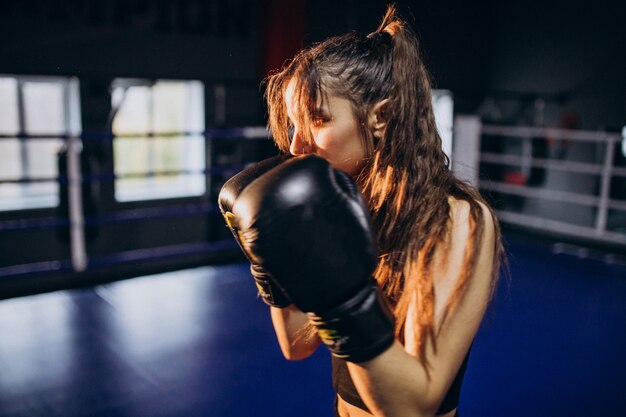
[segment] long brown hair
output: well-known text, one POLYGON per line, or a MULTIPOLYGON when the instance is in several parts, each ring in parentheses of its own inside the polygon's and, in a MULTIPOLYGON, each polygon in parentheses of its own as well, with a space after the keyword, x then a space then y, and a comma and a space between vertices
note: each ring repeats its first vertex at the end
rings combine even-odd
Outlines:
MULTIPOLYGON (((313 126, 316 107, 330 94, 349 99, 361 130, 361 135, 368 159, 367 164, 357 179, 369 206, 381 256, 374 275, 394 310, 397 336, 403 342, 404 328, 410 304, 415 304, 417 321, 415 335, 420 357, 423 361, 426 341, 434 342, 434 297, 432 267, 436 250, 449 242, 450 209, 449 196, 468 202, 470 207, 470 235, 466 243, 462 270, 444 313, 444 318, 455 307, 475 269, 485 224, 480 202, 484 202, 477 190, 456 178, 450 170, 448 158, 443 151, 441 138, 436 128, 432 103, 430 77, 420 56, 418 41, 413 30, 399 17, 393 4, 388 9, 378 29, 366 36, 354 32, 331 38, 303 50, 280 71, 268 78, 266 92, 269 114, 268 124, 277 145, 283 152, 289 152, 289 124, 284 97, 286 86, 293 79, 295 83, 295 99, 302 110, 296 115, 299 126, 313 126), (367 115, 372 106, 388 98, 383 112, 387 125, 382 139, 375 138, 367 126, 367 115)), ((491 212, 495 227, 496 243, 492 272, 492 290, 498 277, 502 251, 498 222, 491 212)), ((303 140, 313 142, 311 129, 301 129, 303 140)))

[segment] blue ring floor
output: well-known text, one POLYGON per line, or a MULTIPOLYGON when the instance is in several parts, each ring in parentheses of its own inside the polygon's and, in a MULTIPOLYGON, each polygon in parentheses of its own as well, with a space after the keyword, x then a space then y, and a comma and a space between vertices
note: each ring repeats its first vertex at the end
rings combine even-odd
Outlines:
MULTIPOLYGON (((331 386, 329 353, 323 348, 305 361, 291 362, 282 359, 266 307, 258 298, 246 264, 205 267, 142 277, 84 289, 70 290, 0 301, 0 417, 53 417, 140 416, 144 417, 249 416, 332 416, 333 391, 331 386)), ((513 241, 508 244, 511 278, 501 280, 498 292, 475 341, 463 387, 460 411, 461 417, 513 417, 626 415, 626 267, 551 252, 549 246, 513 241)))

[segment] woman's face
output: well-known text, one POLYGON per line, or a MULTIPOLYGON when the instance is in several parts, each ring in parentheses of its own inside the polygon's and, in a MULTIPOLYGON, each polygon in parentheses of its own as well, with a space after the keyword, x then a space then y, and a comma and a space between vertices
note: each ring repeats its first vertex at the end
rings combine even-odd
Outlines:
POLYGON ((366 153, 362 140, 358 121, 352 110, 350 102, 346 99, 331 95, 318 107, 311 130, 314 143, 309 145, 303 141, 301 129, 308 127, 298 126, 296 116, 300 110, 294 97, 295 81, 292 79, 287 86, 285 94, 287 113, 293 125, 293 134, 290 147, 290 153, 294 155, 313 154, 327 160, 334 168, 342 170, 352 176, 356 176, 362 169, 365 161, 366 153))

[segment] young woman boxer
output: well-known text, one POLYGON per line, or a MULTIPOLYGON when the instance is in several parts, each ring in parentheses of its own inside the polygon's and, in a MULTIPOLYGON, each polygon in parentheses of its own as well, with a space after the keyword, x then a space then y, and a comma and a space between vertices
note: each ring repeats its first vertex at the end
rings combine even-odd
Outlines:
POLYGON ((333 383, 337 393, 336 416, 456 416, 460 390, 470 348, 495 287, 503 254, 498 223, 491 209, 475 189, 453 176, 434 121, 429 76, 421 59, 415 34, 390 6, 378 30, 366 36, 352 33, 332 38, 304 50, 268 80, 266 93, 269 111, 269 126, 278 147, 292 159, 276 158, 244 171, 225 185, 219 200, 223 211, 252 265, 252 272, 264 300, 271 305, 271 317, 284 357, 295 360, 309 357, 323 341, 333 353, 333 383))

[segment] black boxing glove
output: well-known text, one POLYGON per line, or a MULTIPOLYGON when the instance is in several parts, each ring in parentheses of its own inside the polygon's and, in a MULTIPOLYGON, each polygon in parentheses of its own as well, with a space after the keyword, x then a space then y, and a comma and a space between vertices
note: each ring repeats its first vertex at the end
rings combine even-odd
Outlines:
POLYGON ((239 231, 241 243, 253 262, 263 267, 293 303, 301 310, 308 313, 310 322, 316 327, 321 338, 335 356, 354 362, 362 362, 373 358, 388 348, 394 342, 394 319, 372 275, 377 262, 377 248, 369 221, 368 211, 356 186, 348 175, 331 167, 328 162, 315 156, 310 155, 291 159, 266 172, 241 192, 232 209, 239 231))
POLYGON ((262 300, 267 304, 271 306, 282 308, 289 306, 291 303, 281 290, 270 280, 267 273, 258 265, 253 262, 248 254, 241 244, 232 212, 232 208, 242 190, 261 175, 288 159, 287 155, 279 155, 254 164, 246 168, 228 180, 221 189, 218 199, 219 208, 225 220, 235 239, 250 262, 250 270, 262 300))

